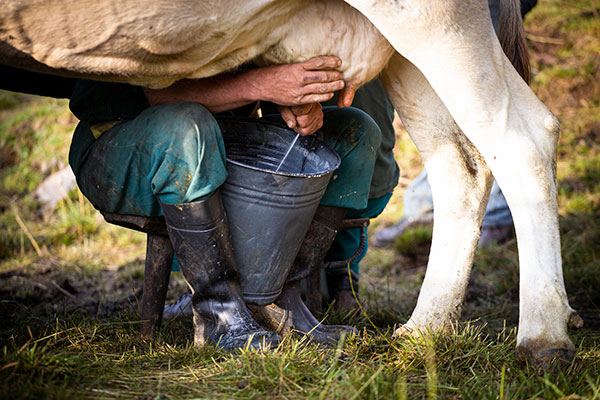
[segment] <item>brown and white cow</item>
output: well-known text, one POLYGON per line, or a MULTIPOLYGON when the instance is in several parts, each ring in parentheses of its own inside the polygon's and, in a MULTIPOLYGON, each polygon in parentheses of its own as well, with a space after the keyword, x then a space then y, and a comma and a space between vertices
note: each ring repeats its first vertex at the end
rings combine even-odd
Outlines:
MULTIPOLYGON (((0 63, 33 70, 132 83, 154 88, 165 87, 179 79, 208 77, 236 67, 249 60, 270 63, 291 63, 326 54, 340 56, 346 85, 342 98, 350 102, 355 89, 379 74, 394 105, 423 158, 432 188, 435 207, 433 240, 426 276, 413 314, 399 331, 440 330, 455 322, 459 317, 493 175, 497 179, 513 214, 519 248, 520 270, 520 317, 517 342, 518 351, 541 362, 554 357, 571 359, 575 349, 567 334, 567 326, 582 323, 568 302, 563 282, 557 207, 556 150, 560 123, 525 84, 505 56, 492 27, 486 0, 232 0, 210 1, 186 0, 81 0, 69 3, 63 0, 4 0, 0 13, 0 63)), ((519 18, 515 0, 501 1, 514 22, 519 18)))

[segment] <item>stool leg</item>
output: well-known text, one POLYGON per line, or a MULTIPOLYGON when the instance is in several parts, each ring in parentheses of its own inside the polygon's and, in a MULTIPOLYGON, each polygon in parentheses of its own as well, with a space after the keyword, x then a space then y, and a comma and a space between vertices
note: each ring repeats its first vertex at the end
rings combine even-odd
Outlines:
POLYGON ((161 325, 163 312, 170 276, 174 252, 170 239, 166 236, 156 235, 148 233, 147 238, 147 247, 145 265, 144 285, 142 303, 142 320, 141 335, 144 337, 151 337, 161 325))

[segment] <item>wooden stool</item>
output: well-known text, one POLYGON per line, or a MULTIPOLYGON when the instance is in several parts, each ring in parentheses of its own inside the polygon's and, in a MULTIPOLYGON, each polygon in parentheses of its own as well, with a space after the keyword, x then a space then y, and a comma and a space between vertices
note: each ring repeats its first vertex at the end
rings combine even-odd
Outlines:
POLYGON ((367 238, 366 237, 366 229, 370 222, 370 218, 356 218, 354 219, 344 219, 341 225, 337 230, 340 231, 357 228, 361 228, 361 234, 359 247, 353 255, 346 260, 327 263, 323 263, 320 268, 313 272, 307 279, 306 305, 313 315, 320 315, 322 310, 321 273, 324 268, 329 268, 344 267, 357 259, 364 250, 367 238))
POLYGON ((123 215, 101 212, 107 222, 113 224, 136 230, 147 234, 147 241, 141 315, 142 319, 141 333, 142 337, 151 337, 161 325, 163 312, 172 266, 174 251, 167 232, 165 221, 163 217, 147 217, 128 215, 123 215))

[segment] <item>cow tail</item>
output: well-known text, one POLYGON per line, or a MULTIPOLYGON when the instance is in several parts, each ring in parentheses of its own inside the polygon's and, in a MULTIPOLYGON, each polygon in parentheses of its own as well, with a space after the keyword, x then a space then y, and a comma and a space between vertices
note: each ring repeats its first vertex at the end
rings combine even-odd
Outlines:
POLYGON ((530 78, 530 62, 524 32, 520 6, 520 0, 500 0, 498 28, 498 36, 502 47, 506 55, 514 67, 524 80, 529 84, 530 78))

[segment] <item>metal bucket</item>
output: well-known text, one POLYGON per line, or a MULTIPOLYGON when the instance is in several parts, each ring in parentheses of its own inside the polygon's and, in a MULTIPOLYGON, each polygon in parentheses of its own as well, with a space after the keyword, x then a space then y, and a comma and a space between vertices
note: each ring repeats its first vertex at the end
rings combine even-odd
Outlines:
POLYGON ((339 166, 340 158, 336 153, 313 136, 299 137, 278 171, 279 164, 296 136, 295 132, 276 124, 250 119, 219 118, 219 122, 226 147, 228 179, 220 190, 227 216, 235 260, 241 275, 244 299, 248 302, 260 305, 270 304, 279 296, 287 275, 333 172, 339 166))

